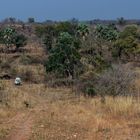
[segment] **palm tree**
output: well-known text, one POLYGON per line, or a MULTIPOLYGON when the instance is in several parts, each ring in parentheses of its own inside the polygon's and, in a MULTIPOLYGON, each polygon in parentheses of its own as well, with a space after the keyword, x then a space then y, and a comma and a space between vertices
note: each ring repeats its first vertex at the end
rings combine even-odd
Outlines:
POLYGON ((77 34, 83 38, 83 40, 85 40, 89 33, 89 29, 87 25, 83 24, 81 24, 78 26, 77 33, 77 34))

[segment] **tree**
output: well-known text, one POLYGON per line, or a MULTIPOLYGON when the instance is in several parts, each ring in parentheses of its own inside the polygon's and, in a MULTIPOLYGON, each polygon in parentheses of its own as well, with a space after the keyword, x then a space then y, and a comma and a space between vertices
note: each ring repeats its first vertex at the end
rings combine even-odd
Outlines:
POLYGON ((79 63, 80 65, 80 55, 78 51, 79 47, 78 43, 76 42, 75 41, 74 37, 72 37, 69 33, 65 32, 64 32, 62 33, 61 33, 58 39, 56 47, 55 47, 52 49, 46 65, 46 71, 48 72, 52 72, 59 73, 59 75, 65 77, 69 77, 74 78, 75 73, 76 69, 76 65, 77 67, 79 63))
POLYGON ((15 29, 8 27, 9 28, 4 28, 1 32, 1 39, 3 44, 4 44, 9 48, 13 43, 13 38, 16 34, 16 33, 15 29))
POLYGON ((22 34, 18 34, 15 29, 8 27, 9 28, 4 28, 0 33, 0 38, 1 42, 0 40, 1 43, 6 45, 7 49, 8 48, 11 46, 15 45, 17 50, 19 47, 23 47, 26 43, 27 38, 22 34))
POLYGON ((39 25, 41 26, 36 26, 35 29, 35 34, 40 38, 41 38, 45 35, 43 34, 46 34, 46 27, 39 25))
POLYGON ((125 25, 126 22, 124 18, 122 17, 121 17, 117 19, 118 24, 121 25, 125 25))
POLYGON ((75 36, 77 29, 77 24, 75 24, 68 22, 61 22, 56 25, 52 24, 53 25, 41 26, 37 26, 35 30, 36 31, 36 35, 40 38, 41 38, 41 39, 45 45, 46 52, 50 52, 51 48, 52 50, 53 43, 54 45, 57 39, 60 34, 60 33, 64 32, 68 32, 70 35, 75 36))
POLYGON ((11 24, 16 23, 16 18, 12 17, 9 17, 9 23, 13 23, 11 24))
POLYGON ((82 37, 84 41, 85 39, 89 33, 89 29, 87 25, 85 24, 79 24, 78 28, 77 29, 77 34, 81 37, 82 37))
POLYGON ((28 23, 34 23, 35 21, 36 20, 32 17, 31 17, 29 18, 28 19, 28 23))
POLYGON ((79 20, 75 18, 73 18, 68 21, 73 24, 78 24, 79 22, 79 20))
POLYGON ((77 23, 73 23, 66 21, 68 22, 61 22, 57 24, 55 28, 56 32, 56 36, 57 36, 61 33, 64 32, 68 32, 70 35, 75 36, 75 35, 77 31, 77 25, 78 27, 77 23))
POLYGON ((21 47, 25 46, 27 44, 26 40, 27 42, 27 38, 22 34, 16 34, 14 38, 13 44, 15 45, 17 50, 21 47))
POLYGON ((140 35, 139 34, 137 26, 127 26, 119 35, 119 37, 114 44, 113 49, 113 55, 117 57, 121 58, 122 54, 124 54, 128 56, 129 56, 130 53, 135 55, 135 51, 139 48, 137 47, 138 45, 138 39, 140 35))
POLYGON ((53 25, 49 25, 47 26, 43 27, 45 26, 37 26, 36 29, 36 34, 40 39, 41 37, 41 39, 45 45, 45 48, 48 53, 51 49, 53 44, 53 43, 55 39, 56 33, 55 26, 53 25))
POLYGON ((97 25, 95 32, 96 36, 101 39, 103 39, 107 41, 115 41, 118 37, 118 32, 116 27, 114 26, 116 25, 103 26, 105 25, 97 25))

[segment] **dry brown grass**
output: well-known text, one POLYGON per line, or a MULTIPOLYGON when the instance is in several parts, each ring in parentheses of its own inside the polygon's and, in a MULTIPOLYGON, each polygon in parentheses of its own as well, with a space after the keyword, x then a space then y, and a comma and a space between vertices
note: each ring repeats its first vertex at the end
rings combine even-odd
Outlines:
MULTIPOLYGON (((29 51, 29 55, 33 54, 38 55, 38 54, 43 56, 44 55, 44 51, 43 47, 41 47, 39 43, 35 42, 36 43, 31 43, 25 46, 25 48, 27 51, 28 53, 29 51)), ((26 54, 28 54, 27 52, 26 54)))
POLYGON ((14 72, 16 76, 20 76, 24 81, 27 81, 36 83, 40 83, 44 81, 45 75, 45 70, 43 66, 41 65, 33 65, 29 66, 23 65, 15 65, 17 66, 13 67, 12 71, 14 72))
POLYGON ((23 85, 18 87, 14 86, 13 81, 5 81, 5 92, 7 92, 7 105, 1 104, 0 115, 0 137, 1 139, 10 133, 11 129, 16 126, 13 118, 18 114, 27 114, 29 111, 35 118, 35 122, 33 127, 32 132, 31 140, 67 140, 107 140, 105 139, 114 140, 119 140, 130 139, 136 140, 140 139, 140 117, 139 119, 140 111, 140 104, 139 100, 136 100, 131 97, 116 97, 118 98, 106 97, 105 99, 105 103, 102 103, 100 98, 98 97, 91 99, 89 99, 82 97, 79 98, 75 96, 71 89, 63 88, 49 88, 41 84, 28 84, 24 83, 23 85), (31 105, 26 107, 25 101, 31 105))
POLYGON ((114 140, 121 139, 128 139, 133 138, 134 140, 140 138, 139 134, 140 126, 140 121, 139 117, 140 111, 140 103, 135 101, 134 102, 132 98, 125 98, 119 97, 115 99, 111 98, 112 97, 107 97, 106 100, 107 104, 102 104, 99 98, 93 99, 85 99, 83 98, 78 101, 71 100, 67 101, 58 101, 51 104, 48 109, 42 111, 40 118, 38 118, 38 122, 35 126, 34 131, 32 138, 32 140, 40 140, 38 139, 47 140, 47 139, 54 140, 56 139, 61 140, 67 140, 65 139, 74 140, 72 139, 79 140, 84 140, 82 139, 89 140, 101 140, 110 139, 114 140))

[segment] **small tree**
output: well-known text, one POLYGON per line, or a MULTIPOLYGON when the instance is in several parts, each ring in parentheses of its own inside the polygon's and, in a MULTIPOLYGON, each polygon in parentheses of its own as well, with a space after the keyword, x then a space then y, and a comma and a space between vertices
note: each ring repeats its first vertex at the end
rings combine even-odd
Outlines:
POLYGON ((24 46, 25 44, 26 46, 26 42, 27 38, 22 34, 18 34, 15 29, 9 27, 4 29, 0 32, 0 41, 1 43, 6 45, 7 49, 8 48, 11 46, 15 45, 16 46, 16 50, 17 49, 24 46))
POLYGON ((127 26, 119 35, 119 37, 114 44, 113 49, 113 55, 117 57, 121 58, 122 54, 124 54, 128 56, 129 56, 130 53, 135 55, 135 53, 138 48, 138 39, 140 35, 139 34, 137 26, 127 26))
POLYGON ((28 23, 34 23, 35 21, 36 20, 32 17, 31 17, 29 18, 28 19, 28 23))
POLYGON ((106 40, 107 41, 113 41, 117 40, 118 36, 118 32, 116 27, 115 29, 115 25, 103 26, 105 25, 97 25, 95 32, 95 33, 97 37, 97 38, 106 40))
POLYGON ((45 31, 43 35, 43 43, 45 44, 45 48, 47 52, 50 52, 52 48, 53 43, 55 39, 55 34, 56 30, 55 32, 55 26, 53 25, 48 25, 47 27, 46 25, 45 31))
POLYGON ((121 17, 117 19, 118 24, 121 25, 125 25, 126 21, 123 17, 121 17))
POLYGON ((75 73, 76 67, 80 62, 80 56, 78 52, 79 45, 77 44, 79 43, 75 43, 75 39, 68 33, 66 32, 62 32, 64 33, 61 33, 58 39, 56 47, 53 48, 47 62, 46 67, 47 72, 51 72, 51 71, 59 73, 59 75, 65 77, 69 77, 73 78, 75 73))
POLYGON ((68 32, 70 35, 75 36, 76 32, 77 32, 77 28, 78 24, 77 23, 73 23, 66 21, 68 22, 61 22, 57 24, 55 28, 56 32, 56 36, 57 36, 61 33, 64 32, 68 32))
POLYGON ((85 39, 89 33, 89 29, 87 25, 85 24, 79 24, 78 28, 77 29, 77 34, 81 37, 82 37, 83 40, 85 40, 85 39))
POLYGON ((16 51, 17 50, 21 47, 25 46, 27 43, 27 38, 22 34, 16 34, 14 38, 13 43, 16 47, 16 51))
POLYGON ((43 41, 43 44, 45 44, 45 48, 48 53, 52 48, 52 46, 56 36, 55 31, 56 33, 55 29, 55 26, 53 25, 49 25, 47 26, 36 26, 36 27, 35 31, 37 36, 43 41))
POLYGON ((4 28, 1 32, 1 39, 3 44, 4 44, 9 48, 13 43, 13 39, 16 34, 16 33, 15 29, 8 27, 9 28, 4 28))

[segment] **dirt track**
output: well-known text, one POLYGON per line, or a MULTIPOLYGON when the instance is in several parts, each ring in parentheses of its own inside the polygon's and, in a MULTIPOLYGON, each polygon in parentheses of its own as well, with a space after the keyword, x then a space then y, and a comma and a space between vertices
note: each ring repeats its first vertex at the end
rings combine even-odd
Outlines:
POLYGON ((19 118, 17 118, 19 122, 17 122, 17 124, 16 128, 11 131, 9 135, 5 140, 28 140, 30 138, 32 130, 31 132, 32 128, 33 122, 33 120, 32 116, 28 116, 31 114, 28 114, 23 120, 21 119, 20 121, 19 117, 20 119, 20 116, 18 116, 19 118))
POLYGON ((38 113, 39 113, 40 109, 39 110, 40 106, 38 105, 37 107, 32 110, 31 110, 28 112, 24 113, 20 113, 16 114, 17 115, 13 117, 8 123, 13 123, 14 127, 9 134, 6 139, 3 140, 29 140, 30 136, 31 138, 32 132, 32 127, 34 126, 35 118, 35 112, 38 113))

